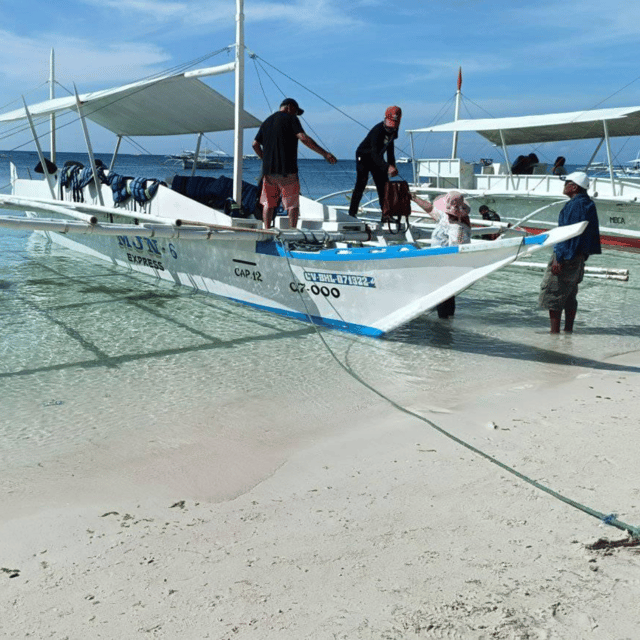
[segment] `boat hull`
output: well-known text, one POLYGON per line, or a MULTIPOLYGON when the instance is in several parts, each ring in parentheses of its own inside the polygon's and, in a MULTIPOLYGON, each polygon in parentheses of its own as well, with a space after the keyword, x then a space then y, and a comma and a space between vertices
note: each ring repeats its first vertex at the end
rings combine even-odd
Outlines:
POLYGON ((3 199, 3 203, 27 212, 30 228, 40 230, 52 240, 75 251, 135 271, 281 315, 363 335, 378 336, 399 327, 514 260, 579 232, 566 227, 531 237, 517 237, 445 248, 425 247, 394 236, 391 242, 326 244, 326 234, 336 229, 338 235, 367 236, 362 224, 321 203, 301 198, 301 231, 288 234, 295 242, 287 241, 287 230, 280 231, 281 238, 260 231, 258 220, 233 219, 222 212, 199 203, 161 185, 152 200, 142 208, 129 201, 125 207, 114 208, 110 189, 102 184, 100 195, 92 183, 83 189, 83 202, 72 201, 66 191, 64 200, 51 199, 45 181, 13 180, 14 195, 3 199), (314 241, 314 228, 323 240, 314 241))
MULTIPOLYGON (((559 212, 566 201, 558 202, 558 197, 536 197, 532 196, 520 198, 509 196, 478 195, 473 201, 475 205, 485 204, 498 213, 504 222, 516 223, 530 212, 546 207, 532 218, 520 226, 529 232, 538 233, 557 226, 559 212)), ((617 203, 613 201, 596 198, 594 200, 597 209, 600 226, 600 236, 602 245, 612 248, 635 252, 640 250, 640 203, 617 203)))
POLYGON ((78 235, 43 232, 53 241, 75 251, 125 268, 280 315, 362 335, 379 336, 430 310, 445 298, 460 292, 482 277, 514 260, 522 246, 522 241, 514 239, 495 242, 490 250, 480 251, 457 247, 437 249, 421 249, 405 246, 360 248, 348 250, 291 251, 280 241, 233 241, 215 242, 149 238, 132 235, 110 236, 78 235))
MULTIPOLYGON (((209 169, 221 169, 225 167, 225 163, 221 161, 215 160, 199 160, 196 166, 197 168, 206 170, 209 169)), ((194 161, 189 159, 182 159, 182 163, 183 169, 192 169, 194 165, 194 161)))

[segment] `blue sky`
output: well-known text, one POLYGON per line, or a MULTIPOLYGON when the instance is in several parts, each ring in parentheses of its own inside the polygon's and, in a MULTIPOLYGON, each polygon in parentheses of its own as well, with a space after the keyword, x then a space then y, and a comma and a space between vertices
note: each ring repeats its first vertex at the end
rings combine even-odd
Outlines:
MULTIPOLYGON (((461 117, 483 117, 580 110, 603 106, 640 105, 640 71, 636 63, 640 40, 640 3, 594 0, 555 2, 531 0, 527 4, 510 0, 298 0, 280 1, 245 0, 246 46, 269 64, 258 78, 252 61, 248 59, 246 109, 262 120, 278 105, 283 95, 295 97, 306 110, 303 123, 308 134, 341 158, 350 158, 369 127, 382 119, 386 106, 399 104, 404 112, 398 155, 409 155, 410 147, 406 130, 452 119, 458 67, 462 67, 464 100, 461 117)), ((61 0, 32 0, 27 3, 0 3, 0 105, 17 109, 22 93, 30 103, 46 98, 50 48, 55 48, 58 82, 71 89, 75 81, 80 93, 133 81, 224 47, 234 41, 235 0, 61 0)), ((541 159, 552 160, 559 153, 576 162, 585 161, 596 144, 570 143, 540 149, 541 159)), ((459 143, 460 155, 469 160, 500 155, 474 134, 466 134, 459 143)), ((153 153, 168 153, 194 147, 195 139, 174 138, 167 140, 145 138, 138 141, 153 153)), ((418 156, 448 157, 451 145, 449 137, 434 136, 417 141, 418 156)), ((79 125, 74 132, 68 126, 59 142, 59 149, 84 149, 79 125)), ((110 151, 114 145, 111 134, 94 127, 91 134, 97 151, 110 151)), ((638 138, 616 144, 619 161, 636 158, 638 138)), ((231 77, 209 79, 210 85, 232 98, 231 77)), ((229 135, 211 136, 225 151, 232 151, 229 135)), ((0 148, 18 148, 26 139, 3 138, 0 148)), ((230 61, 225 54, 207 62, 205 66, 230 61)), ((254 131, 249 130, 244 145, 249 153, 254 131)), ((122 152, 138 151, 124 142, 122 152)))

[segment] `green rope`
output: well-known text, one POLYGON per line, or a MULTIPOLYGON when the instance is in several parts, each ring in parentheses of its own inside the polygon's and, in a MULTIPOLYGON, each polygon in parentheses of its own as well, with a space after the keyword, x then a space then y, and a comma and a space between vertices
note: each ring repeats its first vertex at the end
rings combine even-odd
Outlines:
MULTIPOLYGON (((615 514, 605 514, 564 496, 559 493, 523 474, 447 431, 427 418, 408 409, 399 404, 372 386, 339 359, 325 339, 318 326, 314 323, 303 295, 299 292, 309 319, 317 334, 332 357, 343 370, 363 386, 398 410, 427 424, 442 435, 462 446, 522 480, 543 491, 557 499, 585 513, 598 519, 605 524, 610 525, 626 532, 633 538, 640 541, 640 528, 632 526, 617 519, 615 514)), ((282 241, 278 240, 282 245, 292 277, 296 280, 289 259, 290 254, 282 241)))
POLYGON ((562 495, 548 487, 523 474, 470 444, 450 433, 427 418, 405 408, 375 389, 356 374, 343 366, 355 379, 374 393, 388 402, 397 409, 408 415, 423 421, 441 434, 513 475, 563 502, 600 520, 604 523, 610 525, 627 532, 636 539, 640 540, 640 528, 625 523, 617 519, 615 514, 607 515, 562 495))

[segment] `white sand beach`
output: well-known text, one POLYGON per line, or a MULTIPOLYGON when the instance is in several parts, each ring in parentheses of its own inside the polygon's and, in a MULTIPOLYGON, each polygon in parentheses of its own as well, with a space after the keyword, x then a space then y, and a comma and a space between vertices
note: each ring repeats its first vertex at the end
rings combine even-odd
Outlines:
MULTIPOLYGON (((483 638, 637 639, 640 627, 640 547, 588 548, 598 538, 621 541, 626 535, 520 480, 361 387, 342 372, 344 398, 328 398, 305 415, 298 404, 279 416, 278 427, 258 438, 242 438, 248 419, 268 424, 271 408, 262 401, 228 413, 224 431, 207 436, 207 415, 183 426, 182 441, 164 450, 147 447, 145 455, 120 457, 116 447, 3 474, 4 504, 0 528, 1 638, 203 638, 328 639, 483 638)), ((638 401, 640 396, 640 352, 612 357, 602 369, 574 368, 564 382, 484 389, 467 402, 430 410, 429 398, 417 396, 407 409, 422 415, 466 442, 569 498, 634 526, 640 526, 638 401)))

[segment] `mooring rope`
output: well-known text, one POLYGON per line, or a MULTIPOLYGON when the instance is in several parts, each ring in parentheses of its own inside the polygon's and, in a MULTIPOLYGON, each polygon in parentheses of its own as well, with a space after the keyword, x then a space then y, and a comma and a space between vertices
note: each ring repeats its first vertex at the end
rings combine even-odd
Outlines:
MULTIPOLYGON (((626 532, 635 540, 640 542, 640 528, 628 524, 618 519, 615 513, 606 514, 585 505, 565 496, 529 477, 449 432, 424 416, 414 412, 401 405, 374 387, 352 370, 351 367, 341 361, 327 342, 318 325, 314 323, 303 293, 297 288, 305 309, 306 314, 316 333, 329 353, 338 365, 349 375, 360 384, 398 410, 425 423, 442 435, 495 465, 538 489, 571 506, 589 515, 598 519, 604 524, 615 527, 626 532)), ((282 240, 276 240, 281 244, 290 271, 294 280, 297 281, 289 259, 290 253, 282 240)))

